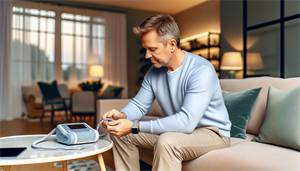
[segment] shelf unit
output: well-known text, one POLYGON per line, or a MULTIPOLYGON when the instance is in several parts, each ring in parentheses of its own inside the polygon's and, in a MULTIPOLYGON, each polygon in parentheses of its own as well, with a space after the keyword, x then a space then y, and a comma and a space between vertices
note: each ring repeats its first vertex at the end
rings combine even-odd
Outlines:
POLYGON ((219 78, 220 76, 220 33, 217 33, 208 32, 197 35, 184 39, 181 40, 181 44, 180 45, 181 49, 190 52, 206 59, 210 61, 213 65, 215 69, 218 76, 219 78))

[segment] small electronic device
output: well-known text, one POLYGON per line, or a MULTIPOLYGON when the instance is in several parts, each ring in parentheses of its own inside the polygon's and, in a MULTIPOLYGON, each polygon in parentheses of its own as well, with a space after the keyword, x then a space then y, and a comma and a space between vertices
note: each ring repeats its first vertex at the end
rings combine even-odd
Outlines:
POLYGON ((131 129, 133 135, 134 134, 138 134, 139 132, 137 125, 137 121, 138 122, 136 119, 133 123, 133 125, 131 129))
POLYGON ((84 123, 69 123, 67 124, 59 124, 56 128, 56 137, 58 142, 69 145, 79 144, 86 143, 96 142, 99 138, 99 134, 97 130, 91 128, 88 124, 84 123))
POLYGON ((98 141, 98 139, 105 136, 107 134, 103 134, 99 135, 98 131, 101 124, 105 121, 112 121, 112 119, 111 118, 108 118, 101 120, 97 126, 96 130, 90 127, 88 124, 84 123, 72 123, 60 124, 55 128, 46 136, 32 143, 31 147, 33 148, 52 149, 61 149, 72 150, 72 149, 76 150, 84 148, 82 146, 62 147, 43 147, 37 146, 37 144, 43 141, 53 134, 56 133, 56 138, 58 142, 64 144, 68 145, 72 145, 88 143, 92 143, 98 141))
POLYGON ((17 157, 27 149, 27 147, 11 147, 9 148, 0 148, 0 158, 15 158, 17 157))

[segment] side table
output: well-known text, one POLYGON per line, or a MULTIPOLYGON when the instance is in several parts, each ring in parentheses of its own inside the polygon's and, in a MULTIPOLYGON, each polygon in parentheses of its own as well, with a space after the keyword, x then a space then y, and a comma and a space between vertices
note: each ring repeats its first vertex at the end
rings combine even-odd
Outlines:
MULTIPOLYGON (((27 150, 21 154, 16 158, 0 158, 0 167, 3 171, 5 170, 9 170, 11 165, 18 165, 31 164, 53 162, 63 162, 63 170, 67 171, 67 161, 70 160, 77 159, 90 156, 97 155, 101 171, 106 171, 106 170, 103 158, 102 153, 107 151, 113 147, 113 142, 110 140, 99 139, 97 142, 93 143, 84 144, 80 144, 80 146, 84 146, 84 149, 80 150, 57 150, 39 149, 35 149, 31 148, 31 144, 35 141, 41 138, 47 135, 24 135, 4 137, 0 137, 0 148, 15 147, 27 147, 27 150)), ((43 146, 56 147, 67 146, 57 142, 55 135, 51 135, 47 140, 43 142, 38 144, 38 146, 43 146)))

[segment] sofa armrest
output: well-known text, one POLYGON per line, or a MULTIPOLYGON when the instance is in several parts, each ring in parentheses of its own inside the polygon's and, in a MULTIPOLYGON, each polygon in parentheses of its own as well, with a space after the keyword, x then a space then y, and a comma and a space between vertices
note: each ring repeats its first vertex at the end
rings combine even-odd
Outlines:
POLYGON ((35 95, 31 93, 24 93, 23 96, 24 101, 28 101, 32 99, 35 100, 35 95))

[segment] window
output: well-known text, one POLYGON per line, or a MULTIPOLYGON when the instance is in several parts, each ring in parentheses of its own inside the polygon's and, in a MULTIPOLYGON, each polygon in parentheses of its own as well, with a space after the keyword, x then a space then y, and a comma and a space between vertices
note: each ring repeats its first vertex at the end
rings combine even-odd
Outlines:
MULTIPOLYGON (((48 10, 16 6, 13 7, 13 21, 12 25, 13 45, 13 53, 14 79, 28 79, 33 84, 39 81, 46 81, 50 82, 57 79, 60 82, 64 82, 71 87, 77 86, 78 83, 89 78, 88 66, 97 64, 104 65, 105 33, 104 19, 98 16, 86 14, 84 10, 69 8, 62 8, 56 11, 57 7, 50 7, 44 4, 43 8, 48 10), (55 48, 55 45, 61 46, 60 50, 55 48), (24 75, 30 75, 30 78, 24 78, 24 75), (62 33, 59 35, 56 33, 62 33)), ((36 5, 33 7, 41 7, 36 5)))
POLYGON ((104 33, 104 20, 100 18, 83 15, 74 14, 70 13, 62 13, 61 18, 62 18, 61 25, 61 46, 61 56, 62 62, 63 78, 65 82, 77 82, 82 80, 88 76, 89 65, 94 64, 104 64, 104 33))
POLYGON ((18 7, 13 7, 12 40, 13 38, 13 57, 14 79, 22 79, 22 72, 30 73, 30 80, 35 81, 41 80, 44 81, 50 81, 54 79, 54 75, 53 75, 55 56, 54 58, 55 30, 55 11, 50 11, 33 9, 18 7))

